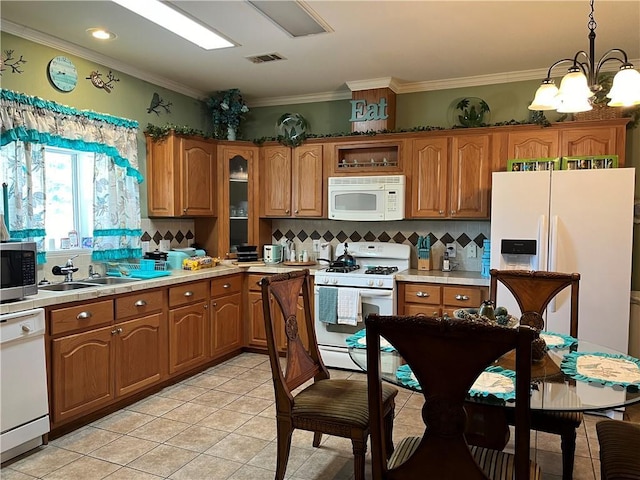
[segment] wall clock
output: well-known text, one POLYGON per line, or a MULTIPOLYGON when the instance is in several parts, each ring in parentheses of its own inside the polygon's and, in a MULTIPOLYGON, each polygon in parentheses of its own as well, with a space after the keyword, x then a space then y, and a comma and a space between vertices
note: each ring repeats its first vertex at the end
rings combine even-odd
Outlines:
POLYGON ((50 61, 48 67, 48 72, 49 78, 53 86, 57 89, 64 92, 70 92, 76 87, 78 76, 75 65, 67 58, 63 56, 57 56, 50 61))

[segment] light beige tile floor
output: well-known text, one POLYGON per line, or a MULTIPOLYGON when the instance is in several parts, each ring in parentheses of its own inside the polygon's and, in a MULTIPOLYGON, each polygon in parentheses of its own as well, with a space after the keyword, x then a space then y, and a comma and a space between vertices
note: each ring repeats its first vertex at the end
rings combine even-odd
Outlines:
MULTIPOLYGON (((268 361, 265 355, 245 353, 163 390, 158 393, 55 440, 24 457, 8 463, 0 470, 1 480, 29 480, 34 479, 59 480, 156 480, 161 479, 184 480, 272 480, 275 472, 276 433, 274 397, 268 361)), ((350 441, 341 438, 324 436, 320 448, 313 448, 311 432, 295 431, 286 476, 292 480, 349 480, 354 476, 350 441)), ((578 433, 574 480, 599 480, 598 446, 594 425, 601 417, 587 416, 578 433)), ((420 414, 422 396, 402 389, 397 399, 394 439, 422 433, 420 414)), ((531 433, 536 446, 536 460, 542 467, 545 480, 559 480, 561 476, 561 460, 559 436, 531 433)), ((332 370, 332 378, 365 378, 364 374, 332 370)))

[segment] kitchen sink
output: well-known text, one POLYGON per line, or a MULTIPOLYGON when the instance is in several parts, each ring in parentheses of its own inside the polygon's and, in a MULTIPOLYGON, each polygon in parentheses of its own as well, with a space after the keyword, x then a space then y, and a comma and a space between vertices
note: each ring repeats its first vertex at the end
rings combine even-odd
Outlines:
POLYGON ((94 288, 98 286, 97 284, 81 282, 65 282, 63 283, 53 284, 38 286, 38 290, 53 291, 67 291, 88 288, 94 288))
POLYGON ((87 279, 82 281, 84 283, 89 283, 97 285, 111 285, 128 283, 140 281, 140 279, 136 278, 114 277, 100 277, 96 278, 87 279))

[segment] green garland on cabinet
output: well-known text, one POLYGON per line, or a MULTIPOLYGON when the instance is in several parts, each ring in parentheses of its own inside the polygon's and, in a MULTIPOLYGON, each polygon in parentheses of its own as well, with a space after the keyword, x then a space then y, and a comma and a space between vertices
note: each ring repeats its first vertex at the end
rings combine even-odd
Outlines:
MULTIPOLYGON (((443 130, 448 130, 444 127, 424 126, 417 126, 410 128, 372 130, 361 132, 344 132, 325 134, 316 134, 310 133, 306 134, 305 139, 316 138, 333 138, 359 136, 373 136, 381 134, 406 133, 443 130)), ((167 124, 164 126, 157 126, 149 123, 143 132, 155 141, 159 141, 167 136, 173 131, 176 135, 191 136, 199 136, 205 138, 215 138, 215 136, 187 126, 179 126, 172 124, 167 124)), ((489 125, 483 125, 487 127, 498 126, 536 124, 543 126, 550 126, 551 124, 543 115, 539 119, 523 121, 510 120, 489 125)), ((273 136, 269 137, 261 137, 253 140, 253 144, 260 145, 269 141, 277 141, 281 143, 285 140, 283 136, 273 136)), ((456 128, 468 128, 458 126, 456 128)))

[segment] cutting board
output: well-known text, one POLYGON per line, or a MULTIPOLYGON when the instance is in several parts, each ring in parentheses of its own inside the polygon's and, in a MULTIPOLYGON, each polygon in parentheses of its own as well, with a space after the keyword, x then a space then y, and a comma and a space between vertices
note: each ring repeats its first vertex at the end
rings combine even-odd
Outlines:
POLYGON ((233 261, 232 264, 240 267, 265 266, 266 264, 262 261, 257 261, 243 262, 233 261))

